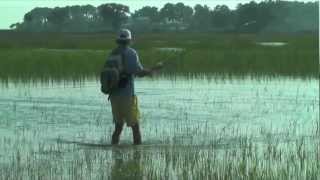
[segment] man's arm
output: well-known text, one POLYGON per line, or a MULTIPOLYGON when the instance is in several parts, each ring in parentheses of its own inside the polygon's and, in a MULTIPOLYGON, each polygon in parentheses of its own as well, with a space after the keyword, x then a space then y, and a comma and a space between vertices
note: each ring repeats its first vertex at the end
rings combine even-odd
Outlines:
POLYGON ((152 76, 153 72, 152 69, 149 69, 145 68, 135 74, 139 77, 149 76, 152 76))
POLYGON ((128 52, 127 57, 131 59, 131 60, 127 62, 130 63, 128 67, 128 73, 134 74, 135 75, 139 77, 150 76, 152 76, 154 72, 155 71, 161 69, 163 65, 162 63, 159 63, 155 66, 151 68, 144 68, 140 62, 139 57, 136 51, 132 49, 130 49, 129 54, 128 52))
POLYGON ((150 68, 144 68, 140 71, 137 73, 135 74, 139 77, 150 76, 152 76, 155 71, 159 70, 163 67, 163 63, 161 62, 159 63, 157 63, 154 67, 150 68))

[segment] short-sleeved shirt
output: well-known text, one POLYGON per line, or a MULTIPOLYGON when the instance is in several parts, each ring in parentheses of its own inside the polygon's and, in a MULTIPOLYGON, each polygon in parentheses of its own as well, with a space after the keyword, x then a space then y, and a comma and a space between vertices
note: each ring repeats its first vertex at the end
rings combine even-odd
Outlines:
POLYGON ((122 50, 124 58, 125 64, 124 62, 126 72, 128 75, 128 82, 127 82, 125 87, 117 89, 117 90, 113 92, 110 96, 133 96, 135 95, 134 82, 134 78, 136 74, 143 70, 143 66, 141 64, 139 60, 139 57, 136 51, 132 48, 128 47, 124 47, 124 49, 122 50))

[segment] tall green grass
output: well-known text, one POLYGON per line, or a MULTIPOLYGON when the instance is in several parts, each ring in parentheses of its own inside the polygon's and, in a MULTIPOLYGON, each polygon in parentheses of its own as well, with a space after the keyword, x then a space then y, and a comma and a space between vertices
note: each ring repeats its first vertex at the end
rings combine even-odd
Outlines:
MULTIPOLYGON (((142 62, 146 67, 151 66, 158 61, 166 61, 167 65, 162 72, 165 74, 174 74, 205 73, 235 75, 277 75, 311 77, 317 76, 319 66, 318 59, 319 55, 318 46, 318 39, 313 35, 276 35, 272 36, 254 35, 220 34, 207 34, 184 33, 180 34, 146 34, 148 35, 137 34, 135 38, 132 46, 137 49, 142 62), (279 41, 286 42, 287 45, 280 47, 267 47, 255 44, 262 41, 279 41), (166 48, 164 47, 181 48, 182 51, 162 51, 156 48, 166 48)), ((101 68, 109 51, 115 47, 114 36, 109 34, 20 34, 10 34, 5 37, 0 35, 2 40, 0 43, 0 76, 2 79, 15 78, 36 78, 40 79, 47 78, 59 79, 64 78, 79 78, 98 74, 101 68)))
POLYGON ((0 73, 2 78, 19 78, 23 79, 27 78, 34 79, 68 79, 81 78, 86 76, 90 76, 98 74, 105 59, 107 52, 102 51, 80 50, 67 50, 63 51, 59 50, 35 49, 10 49, 6 50, 0 50, 0 59, 2 59, 0 62, 1 71, 0 73))

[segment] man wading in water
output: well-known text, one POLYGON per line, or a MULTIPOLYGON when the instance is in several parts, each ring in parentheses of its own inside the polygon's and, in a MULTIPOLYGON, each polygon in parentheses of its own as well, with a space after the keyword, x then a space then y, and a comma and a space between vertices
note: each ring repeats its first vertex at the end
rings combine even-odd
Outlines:
POLYGON ((119 143, 121 133, 123 129, 124 123, 125 123, 132 128, 133 137, 133 141, 136 146, 142 143, 140 130, 139 123, 139 112, 137 98, 135 94, 134 85, 134 77, 136 76, 140 77, 147 76, 151 76, 154 70, 161 68, 162 64, 161 63, 157 66, 153 68, 149 69, 144 69, 140 62, 138 54, 133 48, 129 47, 132 39, 131 32, 127 29, 121 29, 116 40, 118 47, 113 50, 111 54, 120 54, 122 58, 123 70, 119 76, 118 87, 106 94, 109 94, 109 98, 111 102, 112 111, 114 124, 115 124, 115 129, 112 136, 112 144, 115 145, 119 143))

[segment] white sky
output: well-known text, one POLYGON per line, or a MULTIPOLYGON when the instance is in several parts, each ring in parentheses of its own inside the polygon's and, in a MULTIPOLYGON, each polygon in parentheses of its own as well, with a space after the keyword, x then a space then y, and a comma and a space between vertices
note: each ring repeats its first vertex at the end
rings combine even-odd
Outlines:
MULTIPOLYGON (((252 0, 0 0, 0 29, 8 29, 11 24, 22 21, 24 14, 36 7, 58 7, 56 6, 63 7, 69 5, 85 5, 90 4, 94 6, 98 6, 105 3, 118 3, 126 5, 130 7, 130 11, 133 12, 138 9, 144 6, 155 6, 159 8, 163 7, 163 5, 169 2, 174 3, 182 2, 186 5, 193 7, 197 4, 206 5, 213 9, 216 5, 220 5, 225 4, 231 9, 235 9, 236 5, 240 3, 246 3, 252 0)), ((316 0, 308 0, 304 2, 311 1, 318 1, 316 0)), ((254 0, 258 2, 263 0, 254 0)), ((288 1, 294 1, 290 0, 288 1)))

